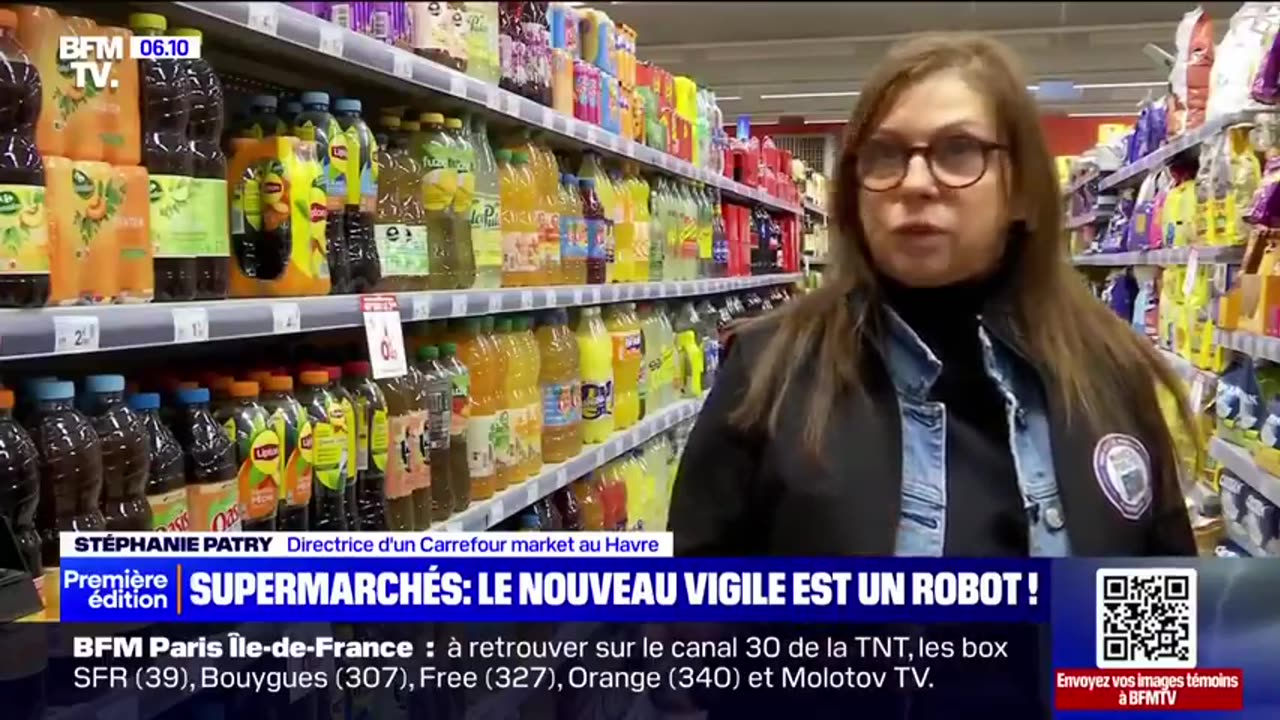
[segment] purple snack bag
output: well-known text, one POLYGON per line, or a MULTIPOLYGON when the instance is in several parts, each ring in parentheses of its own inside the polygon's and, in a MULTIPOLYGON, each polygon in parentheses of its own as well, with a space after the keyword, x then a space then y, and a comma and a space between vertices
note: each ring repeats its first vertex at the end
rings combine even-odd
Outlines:
POLYGON ((372 35, 372 7, 374 3, 370 2, 351 2, 352 29, 364 35, 372 35))
POLYGON ((1149 225, 1152 221, 1152 215, 1154 203, 1149 200, 1138 205, 1134 210, 1128 226, 1128 231, 1125 246, 1126 251, 1144 250, 1149 248, 1148 239, 1149 225))
POLYGON ((1252 201, 1244 218, 1246 223, 1270 228, 1280 226, 1280 196, 1280 171, 1280 156, 1268 158, 1263 174, 1262 181, 1253 196, 1252 201))
POLYGON ((406 49, 411 49, 411 42, 413 29, 412 16, 408 9, 408 4, 404 2, 389 2, 390 10, 390 18, 389 33, 390 41, 397 46, 406 49))
POLYGON ((1280 99, 1280 33, 1277 34, 1259 65, 1251 84, 1251 97, 1258 102, 1269 105, 1276 104, 1280 99))
POLYGON ((329 19, 332 23, 349 30, 354 30, 354 21, 353 12, 355 3, 345 2, 329 3, 329 19))
POLYGON ((368 6, 368 28, 366 32, 370 36, 387 43, 393 43, 392 24, 392 8, 395 3, 387 2, 368 2, 363 4, 368 6))

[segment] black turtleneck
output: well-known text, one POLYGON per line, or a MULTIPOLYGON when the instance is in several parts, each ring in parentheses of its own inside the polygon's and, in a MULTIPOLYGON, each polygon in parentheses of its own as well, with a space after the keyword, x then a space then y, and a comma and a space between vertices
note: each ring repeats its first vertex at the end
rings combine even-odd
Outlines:
POLYGON ((931 390, 931 400, 944 404, 946 411, 946 452, 947 500, 944 553, 951 556, 1028 556, 1028 526, 1009 443, 1009 429, 1004 398, 985 371, 978 331, 978 317, 985 303, 1000 290, 1001 280, 996 278, 935 288, 907 288, 882 279, 886 301, 929 347, 942 364, 942 371, 931 390))

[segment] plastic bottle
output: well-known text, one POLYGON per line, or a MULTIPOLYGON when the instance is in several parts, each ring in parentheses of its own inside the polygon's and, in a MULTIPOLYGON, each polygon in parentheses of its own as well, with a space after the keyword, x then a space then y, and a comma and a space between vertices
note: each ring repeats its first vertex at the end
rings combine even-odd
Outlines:
POLYGON ((641 336, 637 328, 633 328, 627 315, 625 305, 617 304, 606 307, 603 313, 605 325, 609 333, 611 344, 611 359, 614 379, 613 394, 615 430, 623 430, 634 424, 639 419, 639 372, 642 349, 641 336))
POLYGON ((597 532, 606 530, 605 513, 603 499, 600 494, 598 486, 592 482, 590 478, 581 478, 570 484, 570 490, 573 494, 579 509, 582 531, 597 532))
POLYGON ((352 291, 352 269, 346 235, 346 209, 348 190, 348 156, 347 137, 329 111, 329 97, 326 92, 302 92, 303 111, 295 118, 291 132, 300 139, 315 142, 317 157, 320 161, 322 177, 316 182, 323 185, 326 201, 325 231, 327 260, 329 265, 331 294, 345 294, 352 291))
POLYGON ((85 398, 86 412, 101 443, 103 483, 102 492, 102 508, 108 531, 148 531, 152 529, 152 515, 145 494, 150 459, 147 438, 139 416, 124 401, 125 380, 122 375, 92 375, 85 379, 85 398))
POLYGON ((351 277, 350 292, 359 293, 370 292, 377 286, 380 279, 380 263, 374 235, 378 188, 378 172, 374 162, 378 148, 375 136, 361 116, 362 104, 359 99, 339 98, 334 103, 334 118, 346 137, 347 151, 347 194, 344 209, 344 227, 351 277))
MULTIPOLYGON (((475 154, 474 175, 475 192, 470 213, 471 235, 476 267, 476 280, 474 287, 481 289, 494 289, 502 286, 503 250, 500 222, 500 196, 498 166, 490 144, 484 119, 478 114, 472 117, 470 142, 475 154)), ((490 3, 477 3, 482 6, 490 3)))
POLYGON ((517 393, 519 385, 519 364, 514 345, 511 341, 512 321, 511 317, 502 317, 493 321, 493 328, 487 338, 496 361, 499 404, 495 418, 493 434, 496 475, 495 480, 495 490, 500 492, 518 481, 523 459, 523 449, 518 431, 523 410, 517 393))
POLYGON ((472 234, 471 211, 475 198, 476 178, 475 174, 476 152, 464 128, 463 120, 456 118, 445 118, 445 126, 450 140, 453 144, 452 162, 457 174, 457 187, 452 203, 452 265, 455 269, 455 289, 471 289, 476 281, 476 260, 472 234))
POLYGON ((610 180, 614 193, 615 253, 612 281, 622 283, 635 282, 636 242, 636 232, 634 203, 634 193, 629 176, 614 174, 610 180))
POLYGON ((235 445, 232 439, 209 411, 209 392, 205 387, 179 389, 177 397, 180 408, 180 415, 172 430, 183 448, 187 473, 187 500, 191 531, 226 531, 239 532, 242 528, 242 517, 240 508, 235 445))
POLYGON ((709 391, 714 384, 718 371, 720 356, 720 340, 717 326, 718 312, 710 299, 704 298, 694 306, 698 316, 698 335, 701 345, 703 361, 703 365, 701 386, 704 392, 709 391))
POLYGON ((471 497, 478 501, 492 496, 495 489, 496 474, 494 444, 494 433, 496 417, 500 410, 499 376, 487 344, 483 338, 480 318, 465 318, 461 323, 458 346, 459 359, 467 369, 470 376, 470 396, 467 432, 468 461, 471 497))
POLYGON ((328 366, 329 383, 326 389, 333 400, 329 410, 329 418, 334 430, 337 441, 343 444, 344 450, 340 464, 344 472, 344 510, 346 514, 348 530, 354 531, 360 529, 359 508, 357 497, 358 482, 357 463, 358 445, 355 410, 355 400, 342 382, 343 376, 341 366, 328 366))
POLYGON ((384 513, 387 531, 398 532, 413 531, 415 524, 412 491, 412 476, 417 455, 416 436, 410 435, 410 420, 416 417, 416 389, 410 382, 409 375, 377 381, 387 403, 388 451, 384 483, 384 513))
POLYGON ((412 31, 412 46, 415 53, 447 67, 464 72, 468 69, 465 8, 465 2, 432 2, 408 2, 412 31))
POLYGON ((542 435, 543 431, 542 402, 539 383, 541 369, 541 360, 536 341, 533 335, 533 317, 521 314, 515 321, 516 340, 518 344, 521 363, 520 380, 520 392, 524 408, 522 433, 524 437, 525 459, 523 466, 523 476, 528 477, 537 476, 543 464, 542 435))
POLYGON ((308 522, 310 531, 347 531, 348 521, 345 505, 345 488, 346 478, 343 460, 346 451, 345 436, 337 434, 329 412, 336 407, 336 402, 327 389, 330 379, 327 370, 306 370, 300 373, 298 399, 311 423, 313 444, 313 480, 308 522))
POLYGON ((511 153, 511 174, 513 186, 511 194, 512 216, 515 228, 515 266, 520 286, 535 286, 543 283, 545 276, 541 265, 540 242, 536 211, 537 204, 536 187, 530 163, 530 155, 524 151, 518 150, 511 153))
POLYGON ((553 153, 543 145, 539 144, 536 149, 541 159, 537 187, 538 226, 542 285, 561 285, 566 283, 563 272, 563 255, 561 250, 559 192, 559 170, 553 153))
POLYGON ((409 230, 404 215, 406 172, 397 148, 393 146, 392 133, 400 132, 400 119, 393 117, 381 117, 380 122, 380 132, 378 136, 378 152, 375 162, 379 170, 378 194, 375 212, 374 238, 380 264, 380 291, 408 290, 410 270, 408 264, 409 230))
POLYGON ((145 495, 150 511, 151 529, 159 531, 188 531, 190 524, 182 448, 172 432, 160 418, 160 395, 156 393, 137 393, 129 397, 129 407, 137 414, 147 444, 149 463, 145 478, 145 495))
POLYGON ((268 414, 268 421, 281 441, 282 474, 276 520, 277 529, 284 531, 306 531, 308 527, 308 509, 312 493, 313 472, 312 467, 314 440, 310 417, 293 395, 293 379, 286 375, 268 375, 261 380, 263 406, 268 414))
POLYGON ((713 191, 712 204, 712 240, 713 264, 712 277, 720 278, 729 277, 729 243, 723 216, 723 207, 719 191, 713 191))
POLYGON ((285 102, 280 108, 280 120, 286 126, 291 126, 297 115, 302 112, 302 104, 300 100, 291 100, 285 102))
POLYGON ((425 174, 423 189, 423 203, 427 218, 429 266, 428 287, 434 290, 454 289, 458 285, 453 246, 453 203, 458 187, 458 173, 453 158, 456 148, 444 128, 444 117, 439 113, 422 113, 419 118, 422 130, 414 140, 425 174))
POLYGON ((219 408, 215 417, 235 439, 239 484, 239 502, 243 528, 247 531, 268 531, 276 529, 276 519, 283 476, 281 440, 259 400, 260 389, 257 382, 241 381, 232 383, 229 389, 229 401, 219 408))
POLYGON ((402 211, 407 227, 405 232, 407 238, 406 257, 401 264, 407 269, 406 288, 413 290, 427 290, 431 263, 428 221, 424 203, 424 192, 426 172, 417 153, 413 148, 413 138, 422 131, 418 121, 402 121, 402 132, 392 134, 391 141, 398 149, 397 156, 405 172, 402 177, 403 187, 402 211))
POLYGON ((412 389, 413 401, 408 430, 408 441, 413 458, 410 470, 410 484, 413 507, 414 530, 421 531, 428 529, 432 522, 432 488, 434 479, 430 459, 430 441, 429 380, 415 364, 409 363, 405 383, 412 389))
POLYGON ((470 454, 467 435, 470 413, 471 378, 468 369, 458 358, 458 347, 453 341, 440 344, 440 364, 445 370, 450 380, 451 398, 449 453, 450 483, 450 496, 452 500, 452 512, 460 512, 468 507, 471 501, 470 454))
POLYGON ((650 234, 651 228, 650 198, 651 194, 650 186, 633 165, 630 170, 628 183, 634 226, 634 241, 633 245, 634 259, 632 271, 632 282, 648 282, 651 278, 651 257, 652 247, 650 234))
MULTIPOLYGON (((149 229, 155 251, 154 257, 155 301, 181 301, 195 298, 197 291, 196 239, 202 234, 191 198, 195 156, 188 133, 194 76, 187 61, 163 60, 141 60, 139 64, 143 135, 142 158, 149 174, 151 194, 149 229)), ((163 36, 167 30, 167 21, 163 16, 149 13, 136 13, 129 16, 129 26, 138 36, 163 36)))
POLYGON ((43 576, 39 535, 36 530, 35 519, 40 492, 39 453, 30 435, 13 417, 15 398, 12 390, 0 388, 0 516, 7 524, 17 546, 18 555, 37 585, 37 590, 43 594, 43 576))
POLYGON ((584 529, 582 519, 581 510, 576 497, 570 486, 558 488, 552 496, 552 505, 560 519, 561 530, 568 531, 580 531, 584 529))
POLYGON ((578 454, 582 449, 581 392, 580 360, 576 339, 568 327, 568 312, 564 309, 554 309, 540 314, 536 332, 540 361, 539 386, 542 406, 542 435, 541 442, 543 461, 548 464, 561 463, 578 454))
POLYGON ((454 505, 451 456, 450 458, 452 392, 452 380, 448 371, 439 363, 439 348, 433 345, 420 348, 418 354, 418 365, 427 382, 428 438, 428 457, 431 468, 431 519, 435 522, 446 520, 452 514, 454 505))
POLYGON ((600 307, 584 307, 579 316, 575 332, 579 348, 582 396, 581 406, 584 442, 588 444, 603 443, 614 430, 614 382, 610 336, 601 317, 600 307))
MULTIPOLYGON (((292 125, 285 122, 278 112, 278 99, 273 95, 254 95, 250 101, 248 112, 245 116, 243 124, 236 128, 236 136, 249 139, 259 139, 286 135, 292 125)), ((292 112, 294 117, 302 111, 300 102, 298 109, 292 112)))
POLYGON ((597 190, 597 182, 589 178, 580 178, 579 183, 583 217, 587 238, 586 279, 587 284, 604 284, 607 279, 608 257, 608 224, 604 208, 597 190))
MULTIPOLYGON (((230 272, 230 253, 226 177, 226 158, 221 147, 224 111, 223 91, 220 80, 208 62, 201 57, 183 62, 188 66, 191 82, 191 106, 187 131, 194 155, 191 201, 194 206, 201 240, 195 254, 196 298, 201 299, 218 299, 227 297, 230 272)), ((202 38, 202 31, 191 28, 176 28, 170 35, 202 38)))
POLYGON ((561 278, 564 284, 579 285, 586 284, 586 258, 585 230, 581 207, 581 201, 576 177, 568 173, 561 173, 558 179, 557 196, 559 215, 559 227, 561 266, 561 278))
POLYGON ((35 126, 41 113, 42 85, 36 66, 16 40, 17 17, 12 10, 0 10, 0 106, 6 109, 0 124, 0 141, 7 150, 0 154, 0 190, 8 200, 14 222, 0 231, 7 237, 17 237, 16 243, 0 243, 0 261, 7 270, 0 278, 0 307, 38 307, 47 303, 50 291, 50 242, 44 197, 45 182, 44 165, 36 145, 35 126))
POLYGON ((480 2, 466 2, 466 41, 468 56, 467 75, 490 84, 497 84, 499 77, 492 75, 494 64, 489 56, 490 34, 489 24, 490 20, 489 5, 496 11, 496 3, 480 2))
POLYGON ((496 154, 498 165, 500 200, 499 204, 500 216, 499 226, 503 251, 503 260, 501 284, 505 287, 518 287, 525 284, 525 272, 520 269, 520 231, 517 225, 515 207, 516 180, 514 167, 511 161, 512 151, 502 148, 496 154))
POLYGON ((703 370, 704 364, 702 343, 699 336, 699 319, 692 303, 685 301, 680 306, 675 318, 674 325, 676 336, 676 346, 679 353, 679 376, 681 380, 678 386, 680 395, 685 398, 697 398, 703 393, 703 370))
POLYGON ((387 531, 387 526, 384 487, 389 445, 387 401, 379 386, 372 381, 370 364, 365 360, 345 363, 343 376, 345 387, 353 399, 356 446, 356 499, 360 531, 387 531))

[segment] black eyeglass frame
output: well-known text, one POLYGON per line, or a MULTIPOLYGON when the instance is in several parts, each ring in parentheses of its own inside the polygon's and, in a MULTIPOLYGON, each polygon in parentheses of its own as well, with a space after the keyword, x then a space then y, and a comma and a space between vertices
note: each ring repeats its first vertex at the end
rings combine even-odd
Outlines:
MULTIPOLYGON (((901 167, 899 176, 894 183, 885 187, 868 187, 865 176, 861 170, 858 153, 854 153, 852 158, 854 173, 860 187, 870 192, 887 192, 899 188, 906 179, 912 161, 918 154, 925 159, 926 166, 934 180, 944 187, 954 190, 964 189, 977 183, 985 176, 990 167, 990 159, 993 152, 1000 151, 1007 152, 1011 149, 1006 144, 988 141, 965 135, 965 140, 975 143, 982 151, 982 169, 971 181, 957 185, 949 183, 940 178, 934 164, 934 154, 938 140, 928 143, 911 145, 904 148, 906 155, 901 167)), ((954 136, 946 140, 955 140, 954 136)))

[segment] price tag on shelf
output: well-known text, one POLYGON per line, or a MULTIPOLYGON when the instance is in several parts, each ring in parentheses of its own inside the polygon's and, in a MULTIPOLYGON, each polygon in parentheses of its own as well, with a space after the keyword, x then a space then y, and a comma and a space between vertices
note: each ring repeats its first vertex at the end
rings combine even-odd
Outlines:
POLYGON ((499 496, 495 496, 489 502, 486 509, 486 527, 491 528, 506 519, 505 508, 503 499, 499 496))
POLYGON ((557 489, 562 488, 567 486, 569 481, 567 470, 563 465, 558 468, 555 474, 555 485, 557 489))
POLYGON ((297 303, 272 303, 273 334, 286 334, 301 332, 301 317, 300 308, 297 303))
POLYGON ((407 373, 407 364, 400 313, 396 297, 392 295, 369 295, 360 298, 362 312, 366 333, 367 346, 373 378, 380 379, 399 377, 407 373))
POLYGON ((1192 249, 1188 256, 1186 268, 1186 272, 1182 289, 1185 296, 1191 295, 1194 291, 1198 272, 1199 256, 1198 249, 1192 249))
POLYGON ((601 288, 598 286, 593 286, 591 289, 591 304, 596 305, 601 302, 601 288))
POLYGON ((667 297, 669 293, 669 285, 666 283, 660 283, 657 288, 657 292, 656 293, 658 297, 663 298, 667 297))
POLYGON ((599 146, 601 141, 600 138, 600 132, 595 125, 587 125, 586 130, 586 138, 587 142, 593 145, 599 146))
POLYGON ((542 107, 540 113, 540 126, 549 129, 553 128, 555 112, 550 108, 542 107))
POLYGON ((204 342, 209 339, 209 324, 207 310, 203 308, 182 308, 172 310, 172 317, 174 328, 174 343, 185 343, 204 342))
POLYGON ((584 293, 584 289, 580 287, 574 287, 572 297, 574 307, 583 305, 584 293))
POLYGON ((484 102, 487 107, 494 110, 499 110, 501 92, 499 88, 486 83, 484 86, 485 90, 485 97, 484 102))
POLYGON ((344 35, 345 31, 340 27, 327 23, 321 23, 320 28, 320 38, 319 49, 321 52, 331 56, 341 58, 344 52, 344 35))
POLYGON ((626 284, 621 287, 622 293, 622 300, 630 300, 635 298, 635 286, 630 284, 626 284))
POLYGON ((503 303, 502 304, 503 297, 501 292, 492 292, 488 297, 488 312, 491 314, 501 312, 503 303))
POLYGON ((413 80, 413 71, 414 57, 406 51, 396 48, 392 48, 391 51, 393 59, 393 73, 396 77, 408 80, 413 80))
POLYGON ((414 295, 412 298, 412 314, 411 316, 414 321, 420 321, 430 319, 431 315, 431 298, 427 295, 414 295))
POLYGON ((546 289, 544 292, 544 307, 555 307, 557 304, 557 298, 556 291, 552 289, 546 289))
POLYGON ((605 452, 603 448, 597 448, 592 455, 592 460, 593 468, 598 468, 603 466, 606 460, 605 452))
POLYGON ((58 353, 71 352, 94 351, 99 350, 99 322, 97 316, 79 315, 56 315, 54 319, 55 345, 54 352, 58 353))
POLYGON ((530 290, 523 290, 520 294, 520 310, 528 310, 533 308, 534 293, 530 290))
POLYGON ((503 95, 503 112, 514 117, 518 117, 521 98, 518 96, 508 92, 503 95))
POLYGON ((536 478, 526 483, 526 505, 532 505, 536 503, 542 498, 540 485, 536 478))
POLYGON ((260 2, 249 2, 248 7, 248 24, 251 29, 273 36, 277 35, 278 23, 278 16, 276 3, 260 2))
POLYGON ((460 293, 455 293, 451 299, 451 317, 460 317, 465 316, 467 309, 467 295, 460 293))
POLYGON ((456 97, 466 98, 466 80, 464 76, 454 73, 449 73, 449 87, 450 93, 456 97))

